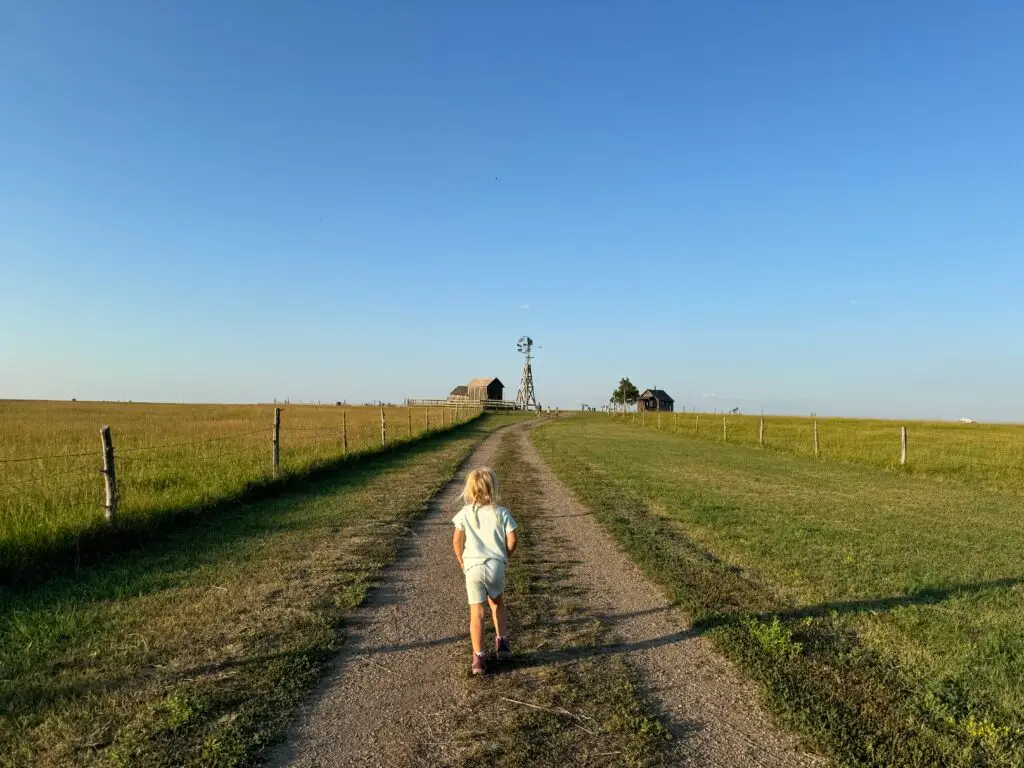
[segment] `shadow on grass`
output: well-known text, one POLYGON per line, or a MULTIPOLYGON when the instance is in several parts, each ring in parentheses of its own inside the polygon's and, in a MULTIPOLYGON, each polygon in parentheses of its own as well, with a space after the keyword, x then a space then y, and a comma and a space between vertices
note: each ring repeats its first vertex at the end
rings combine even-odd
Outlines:
MULTIPOLYGON (((488 421, 477 420, 387 448, 319 465, 306 472, 252 485, 240 493, 203 507, 171 507, 156 511, 144 518, 125 518, 114 526, 99 525, 71 540, 26 553, 17 564, 0 564, 0 614, 4 603, 19 594, 64 577, 83 577, 84 573, 103 569, 108 566, 122 570, 127 562, 146 557, 153 559, 152 572, 135 575, 150 584, 144 591, 161 588, 165 582, 158 577, 169 568, 180 567, 178 555, 185 555, 192 561, 202 560, 209 550, 216 550, 228 539, 251 537, 271 528, 276 531, 286 530, 290 524, 276 515, 260 516, 252 513, 250 505, 272 499, 311 500, 363 482, 368 474, 387 469, 470 436, 481 438, 489 433, 488 421)), ((121 585, 127 591, 140 584, 136 583, 121 585)))
MULTIPOLYGON (((829 602, 797 609, 768 612, 719 615, 696 621, 689 627, 657 637, 628 643, 610 642, 549 650, 529 649, 516 653, 512 659, 498 666, 495 671, 506 672, 524 668, 564 664, 588 658, 610 656, 658 649, 695 638, 713 629, 726 626, 735 626, 751 620, 767 623, 777 618, 783 621, 827 617, 834 613, 842 615, 890 610, 913 605, 936 605, 953 597, 1000 588, 1012 588, 1024 582, 1024 578, 1006 578, 995 580, 948 587, 923 589, 913 594, 881 598, 849 601, 829 602)), ((651 609, 604 615, 587 615, 546 623, 547 627, 564 626, 582 626, 598 618, 613 630, 621 622, 644 616, 671 611, 671 606, 651 609)), ((434 640, 423 641, 403 646, 383 647, 375 651, 384 653, 409 648, 447 644, 464 638, 453 636, 434 640)))
POLYGON ((790 621, 808 618, 824 618, 834 614, 841 615, 886 611, 904 607, 937 605, 952 598, 994 589, 1012 588, 1024 583, 1024 577, 1009 577, 1000 579, 967 584, 957 584, 944 587, 927 587, 905 595, 844 601, 834 601, 796 608, 752 613, 719 614, 700 619, 693 624, 694 630, 701 633, 716 628, 752 619, 762 622, 767 622, 777 618, 782 621, 790 621))
MULTIPOLYGON (((20 681, 6 690, 0 688, 0 711, 16 711, 22 715, 50 706, 56 700, 81 697, 110 692, 139 685, 139 674, 133 671, 129 673, 62 684, 55 683, 51 680, 40 683, 20 681)), ((196 665, 169 672, 165 670, 161 674, 163 684, 168 688, 180 683, 208 675, 222 673, 247 667, 262 666, 277 660, 293 658, 303 654, 302 650, 290 650, 281 652, 257 654, 240 658, 196 665)))

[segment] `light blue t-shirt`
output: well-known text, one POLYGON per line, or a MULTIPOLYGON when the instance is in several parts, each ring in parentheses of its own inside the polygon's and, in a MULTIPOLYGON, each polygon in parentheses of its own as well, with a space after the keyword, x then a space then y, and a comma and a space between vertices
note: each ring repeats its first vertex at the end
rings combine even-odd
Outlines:
POLYGON ((465 546, 463 556, 463 562, 466 567, 494 559, 507 564, 508 558, 505 538, 507 533, 516 529, 516 522, 506 508, 495 505, 478 506, 466 505, 451 519, 454 526, 465 533, 465 546))

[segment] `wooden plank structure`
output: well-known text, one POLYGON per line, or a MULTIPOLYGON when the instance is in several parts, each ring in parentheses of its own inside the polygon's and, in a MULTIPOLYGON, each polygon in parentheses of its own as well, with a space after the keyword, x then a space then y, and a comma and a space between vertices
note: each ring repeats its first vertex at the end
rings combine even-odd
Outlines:
POLYGON ((657 388, 645 390, 637 399, 636 407, 638 411, 665 411, 672 412, 674 409, 674 399, 669 396, 666 392, 657 388))

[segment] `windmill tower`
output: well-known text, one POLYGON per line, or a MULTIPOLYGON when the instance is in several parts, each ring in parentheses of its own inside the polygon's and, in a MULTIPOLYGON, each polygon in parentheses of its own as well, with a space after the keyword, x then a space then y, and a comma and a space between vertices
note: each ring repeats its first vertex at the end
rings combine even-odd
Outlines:
POLYGON ((530 337, 525 336, 518 339, 517 350, 525 355, 525 359, 520 386, 516 398, 516 405, 518 409, 526 410, 530 409, 539 410, 540 407, 536 400, 531 366, 533 341, 530 337))

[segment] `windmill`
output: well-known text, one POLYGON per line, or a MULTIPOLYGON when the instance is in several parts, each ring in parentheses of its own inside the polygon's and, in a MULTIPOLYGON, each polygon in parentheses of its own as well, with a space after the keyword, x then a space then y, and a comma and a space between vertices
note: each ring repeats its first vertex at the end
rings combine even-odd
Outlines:
POLYGON ((516 398, 516 408, 524 410, 539 410, 540 407, 536 400, 531 364, 532 358, 532 350, 534 343, 530 337, 524 336, 517 341, 517 350, 525 355, 525 359, 520 386, 516 398))

